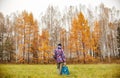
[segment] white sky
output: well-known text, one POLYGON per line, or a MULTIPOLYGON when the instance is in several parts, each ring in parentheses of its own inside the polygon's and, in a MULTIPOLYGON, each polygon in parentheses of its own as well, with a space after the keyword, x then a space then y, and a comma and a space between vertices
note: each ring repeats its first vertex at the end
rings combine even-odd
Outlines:
POLYGON ((65 8, 66 7, 71 5, 75 6, 79 6, 79 4, 80 4, 84 5, 83 4, 87 7, 91 6, 93 7, 97 6, 102 2, 104 3, 106 7, 110 7, 110 8, 114 6, 116 6, 114 7, 120 10, 120 0, 0 0, 0 13, 1 11, 4 15, 8 15, 13 12, 20 11, 20 12, 24 10, 29 11, 27 12, 32 12, 36 19, 37 18, 38 18, 40 14, 41 13, 45 11, 46 11, 46 10, 49 5, 58 6, 60 10, 64 10, 65 8))

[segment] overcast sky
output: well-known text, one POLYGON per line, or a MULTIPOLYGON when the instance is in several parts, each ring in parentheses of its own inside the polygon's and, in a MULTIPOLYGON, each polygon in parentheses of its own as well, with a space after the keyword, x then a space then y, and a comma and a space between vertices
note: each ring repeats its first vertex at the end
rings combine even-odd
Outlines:
POLYGON ((36 19, 40 14, 41 12, 45 12, 47 8, 49 5, 58 6, 60 10, 64 10, 64 8, 70 6, 70 5, 77 6, 80 4, 85 5, 86 7, 90 6, 94 7, 99 5, 101 2, 105 4, 105 6, 110 8, 114 6, 116 6, 114 7, 120 10, 120 0, 0 0, 0 13, 1 11, 4 15, 8 15, 13 12, 20 11, 20 12, 24 10, 29 11, 27 12, 32 12, 36 19))

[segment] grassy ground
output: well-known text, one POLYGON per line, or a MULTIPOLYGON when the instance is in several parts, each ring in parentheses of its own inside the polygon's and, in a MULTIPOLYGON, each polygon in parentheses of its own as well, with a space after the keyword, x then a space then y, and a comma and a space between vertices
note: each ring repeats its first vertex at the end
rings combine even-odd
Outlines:
POLYGON ((0 64, 0 78, 120 78, 120 64, 87 64, 85 65, 81 64, 77 65, 79 64, 75 65, 66 65, 69 67, 70 75, 67 76, 63 75, 61 76, 57 74, 56 65, 21 65, 5 64, 7 65, 3 64, 0 64))

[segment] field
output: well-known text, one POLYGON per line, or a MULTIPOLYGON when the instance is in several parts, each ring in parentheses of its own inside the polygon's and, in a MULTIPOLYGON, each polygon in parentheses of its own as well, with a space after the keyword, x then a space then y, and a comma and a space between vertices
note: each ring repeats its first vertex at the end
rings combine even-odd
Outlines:
POLYGON ((0 78, 120 78, 120 64, 82 64, 70 65, 66 65, 69 67, 70 75, 66 76, 67 75, 62 75, 62 76, 57 74, 56 65, 26 65, 28 64, 24 65, 8 64, 0 64, 0 78))

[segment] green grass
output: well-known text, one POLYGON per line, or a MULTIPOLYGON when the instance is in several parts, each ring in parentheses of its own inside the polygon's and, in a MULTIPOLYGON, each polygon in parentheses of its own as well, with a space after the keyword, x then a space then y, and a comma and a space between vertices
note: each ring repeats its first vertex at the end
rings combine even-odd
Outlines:
POLYGON ((56 68, 56 65, 22 65, 6 64, 0 64, 0 78, 120 78, 120 64, 84 64, 86 65, 82 64, 72 65, 66 65, 69 67, 70 75, 66 76, 67 75, 61 75, 63 76, 58 75, 56 68))

